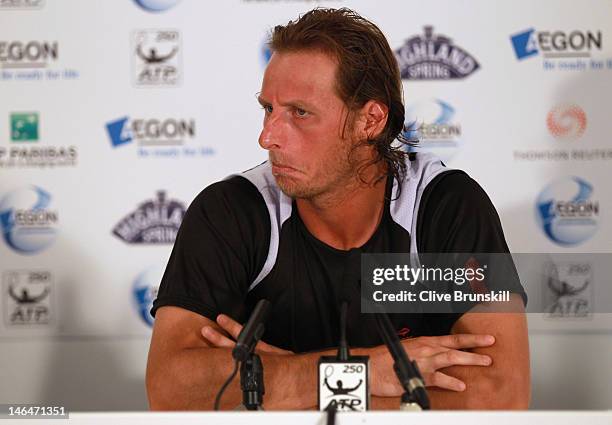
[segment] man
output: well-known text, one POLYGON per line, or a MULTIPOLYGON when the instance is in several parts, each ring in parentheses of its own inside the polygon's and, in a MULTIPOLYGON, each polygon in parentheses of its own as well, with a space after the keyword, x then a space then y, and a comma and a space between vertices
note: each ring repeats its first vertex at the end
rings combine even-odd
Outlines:
MULTIPOLYGON (((376 408, 397 408, 402 391, 392 369, 392 362, 376 331, 372 316, 360 313, 359 286, 340 287, 353 247, 363 252, 508 252, 498 216, 483 189, 463 172, 447 170, 436 158, 422 153, 407 155, 393 144, 403 126, 402 87, 397 64, 383 33, 373 24, 348 9, 314 9, 296 21, 274 29, 270 44, 273 54, 265 73, 258 99, 265 113, 259 144, 270 153, 267 163, 207 187, 194 201, 185 216, 151 313, 156 316, 147 369, 147 388, 151 409, 210 409, 220 387, 232 371, 231 347, 257 300, 265 298, 273 303, 263 340, 257 347, 265 368, 265 409, 310 409, 316 407, 316 366, 319 355, 336 353, 339 298, 349 298, 348 339, 354 353, 370 355, 372 404, 376 408)), ((417 362, 428 388, 433 408, 527 408, 530 396, 528 344, 524 313, 485 314, 495 306, 480 304, 465 314, 391 315, 394 324, 410 357, 417 362)), ((225 392, 222 408, 232 408, 241 402, 237 379, 225 392)), ((513 288, 511 303, 519 310, 523 307, 521 284, 513 288)))

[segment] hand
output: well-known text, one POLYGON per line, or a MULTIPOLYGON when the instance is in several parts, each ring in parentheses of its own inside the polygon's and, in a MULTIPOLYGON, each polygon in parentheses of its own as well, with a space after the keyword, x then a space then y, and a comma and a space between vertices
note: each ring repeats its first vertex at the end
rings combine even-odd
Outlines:
MULTIPOLYGON (((443 373, 438 370, 455 365, 474 366, 488 366, 492 364, 491 357, 461 350, 494 345, 495 337, 488 335, 462 334, 450 335, 430 337, 421 337, 406 339, 401 341, 410 359, 416 362, 426 385, 454 391, 463 391, 467 387, 463 381, 443 373)), ((380 346, 375 348, 371 355, 372 372, 371 389, 373 396, 392 397, 400 396, 404 391, 398 382, 393 367, 393 361, 385 346, 380 346)))
MULTIPOLYGON (((218 329, 211 326, 204 326, 201 330, 202 336, 214 347, 234 348, 239 334, 243 327, 243 326, 228 316, 223 314, 221 314, 217 317, 216 322, 222 330, 226 332, 231 338, 226 335, 218 329)), ((293 352, 276 347, 261 341, 259 341, 255 348, 255 351, 262 353, 285 355, 293 354, 293 352)))

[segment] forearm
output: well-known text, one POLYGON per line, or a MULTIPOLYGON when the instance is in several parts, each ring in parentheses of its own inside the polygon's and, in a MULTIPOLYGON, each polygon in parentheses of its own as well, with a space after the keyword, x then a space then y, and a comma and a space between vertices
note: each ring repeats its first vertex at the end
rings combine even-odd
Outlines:
MULTIPOLYGON (((234 368, 230 348, 192 348, 178 351, 172 357, 169 367, 165 367, 163 372, 157 374, 154 379, 147 379, 150 407, 155 410, 213 410, 215 396, 234 368)), ((328 353, 318 353, 282 355, 259 353, 264 367, 265 402, 264 407, 268 410, 309 409, 317 405, 316 395, 317 381, 317 361, 320 356, 328 353)), ((223 410, 232 409, 242 402, 241 394, 238 374, 223 395, 221 406, 223 410)))
POLYGON ((445 369, 444 373, 457 377, 466 383, 466 389, 460 392, 450 391, 434 387, 428 389, 432 408, 437 410, 458 409, 483 410, 523 410, 529 408, 530 392, 529 371, 518 369, 506 374, 498 374, 493 368, 485 369, 474 366, 468 367, 455 366, 445 369))
MULTIPOLYGON (((483 378, 472 377, 471 382, 464 377, 462 378, 467 383, 466 390, 460 392, 442 389, 435 387, 428 387, 427 390, 432 410, 504 410, 527 409, 529 405, 529 387, 524 385, 519 388, 502 384, 498 385, 493 382, 482 382, 483 378)), ((398 410, 400 405, 400 397, 371 397, 371 405, 374 410, 398 410)), ((445 371, 451 375, 452 372, 445 371)))

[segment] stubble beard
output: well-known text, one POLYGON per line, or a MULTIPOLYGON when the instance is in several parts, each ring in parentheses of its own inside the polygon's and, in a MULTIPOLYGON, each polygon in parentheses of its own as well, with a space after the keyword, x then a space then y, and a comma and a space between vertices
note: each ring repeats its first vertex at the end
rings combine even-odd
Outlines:
POLYGON ((276 182, 283 193, 289 197, 295 199, 302 199, 312 201, 322 198, 333 198, 335 194, 344 192, 347 186, 350 186, 357 177, 357 172, 354 165, 350 160, 350 148, 343 145, 343 148, 335 152, 336 153, 323 163, 316 166, 319 171, 314 177, 309 180, 305 180, 297 181, 291 178, 280 175, 275 177, 276 182))

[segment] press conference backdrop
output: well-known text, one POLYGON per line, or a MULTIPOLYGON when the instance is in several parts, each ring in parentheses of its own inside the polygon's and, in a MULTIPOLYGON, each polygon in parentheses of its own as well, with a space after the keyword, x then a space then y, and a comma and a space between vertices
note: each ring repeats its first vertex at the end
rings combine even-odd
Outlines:
MULTIPOLYGON (((605 0, 563 1, 499 0, 447 1, 344 1, 50 0, 0 0, 0 311, 0 401, 62 404, 73 410, 145 410, 144 374, 152 321, 148 312, 186 206, 204 187, 232 173, 248 169, 267 158, 257 142, 263 115, 255 99, 270 52, 264 47, 270 28, 317 6, 351 7, 381 26, 397 56, 402 73, 407 122, 420 124, 416 134, 422 141, 422 149, 436 152, 452 167, 464 169, 485 188, 499 211, 511 251, 540 253, 612 253, 612 171, 612 2, 605 0)), ((558 294, 555 314, 529 314, 534 409, 612 409, 612 317, 595 313, 596 284, 577 294, 558 294)), ((600 285, 609 284, 609 276, 594 276, 587 262, 559 266, 558 274, 569 268, 600 285)), ((523 282, 530 292, 551 291, 543 281, 523 282)))

